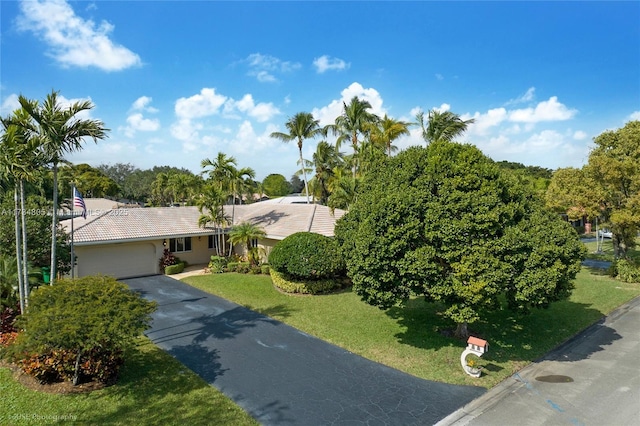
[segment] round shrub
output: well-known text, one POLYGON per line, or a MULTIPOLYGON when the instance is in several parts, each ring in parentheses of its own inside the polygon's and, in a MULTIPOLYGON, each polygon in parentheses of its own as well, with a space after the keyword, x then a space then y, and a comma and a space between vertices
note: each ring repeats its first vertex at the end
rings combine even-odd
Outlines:
POLYGON ((344 272, 344 263, 340 257, 334 239, 319 234, 308 232, 301 232, 290 235, 276 244, 269 254, 269 264, 272 269, 296 279, 317 280, 339 276, 344 272))

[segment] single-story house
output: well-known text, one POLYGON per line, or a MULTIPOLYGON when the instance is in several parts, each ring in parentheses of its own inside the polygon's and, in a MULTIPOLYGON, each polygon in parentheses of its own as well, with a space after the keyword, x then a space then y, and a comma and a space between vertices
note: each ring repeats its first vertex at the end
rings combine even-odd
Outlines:
MULTIPOLYGON (((195 207, 115 208, 95 211, 90 208, 91 199, 86 199, 87 219, 77 216, 80 212, 76 210, 73 222, 73 237, 76 260, 75 275, 79 277, 100 273, 120 278, 159 274, 159 261, 165 249, 169 249, 172 253, 190 264, 206 264, 215 253, 219 233, 226 235, 230 227, 219 229, 211 225, 203 228, 198 226, 199 210, 195 207)), ((233 224, 248 222, 256 224, 266 232, 266 237, 253 243, 268 252, 277 242, 294 233, 304 231, 313 232, 333 237, 335 223, 346 211, 337 209, 332 213, 328 207, 315 204, 281 204, 269 202, 258 202, 252 204, 224 206, 225 215, 233 219, 233 224)), ((235 253, 242 255, 246 249, 240 245, 233 248, 235 253)), ((71 219, 63 222, 67 232, 71 233, 71 219)), ((227 252, 229 247, 224 237, 227 252)))

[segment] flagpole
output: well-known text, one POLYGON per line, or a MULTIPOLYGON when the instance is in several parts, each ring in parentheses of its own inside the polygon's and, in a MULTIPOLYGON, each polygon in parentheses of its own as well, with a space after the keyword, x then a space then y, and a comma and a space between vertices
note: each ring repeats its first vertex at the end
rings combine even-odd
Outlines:
POLYGON ((75 186, 72 182, 71 186, 72 186, 71 209, 71 275, 72 281, 75 277, 75 269, 74 248, 74 219, 75 213, 74 215, 75 209, 75 186))

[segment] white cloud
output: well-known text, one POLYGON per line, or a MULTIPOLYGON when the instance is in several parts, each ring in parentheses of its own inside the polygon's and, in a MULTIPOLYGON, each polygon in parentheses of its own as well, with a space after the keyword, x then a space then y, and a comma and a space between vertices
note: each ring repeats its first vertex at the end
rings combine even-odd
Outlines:
POLYGON ((18 100, 18 94, 12 94, 5 98, 0 106, 0 115, 4 117, 10 115, 16 110, 20 108, 20 104, 18 100))
POLYGON ((132 108, 134 110, 141 110, 154 113, 159 111, 155 108, 148 105, 152 102, 152 97, 143 96, 134 101, 132 108))
POLYGON ((145 119, 141 113, 135 113, 129 116, 128 116, 126 120, 128 125, 125 129, 125 134, 130 137, 134 136, 136 131, 147 131, 145 132, 157 131, 160 127, 160 123, 158 119, 145 119))
POLYGON ((31 32, 42 38, 50 48, 48 54, 65 67, 95 67, 107 71, 118 71, 134 66, 142 65, 140 57, 125 47, 112 42, 108 35, 112 32, 114 27, 104 20, 97 26, 92 20, 85 20, 77 16, 69 4, 63 0, 25 0, 20 2, 21 14, 17 20, 18 29, 31 32))
POLYGON ((312 111, 313 116, 320 121, 321 126, 334 123, 336 117, 342 114, 343 108, 343 103, 349 103, 351 99, 355 96, 370 103, 372 107, 369 111, 377 115, 382 117, 386 112, 382 105, 383 101, 378 91, 372 88, 364 88, 359 82, 354 82, 342 91, 340 99, 331 101, 327 106, 320 108, 314 108, 312 111))
POLYGON ((313 60, 313 65, 316 69, 317 73, 323 73, 329 70, 344 70, 349 68, 350 64, 341 59, 337 58, 333 58, 327 55, 322 56, 313 60))
POLYGON ((588 136, 586 132, 580 130, 573 133, 573 139, 578 140, 583 140, 587 138, 588 136))
POLYGON ((251 94, 245 94, 241 100, 237 101, 230 99, 224 104, 224 111, 225 117, 232 118, 241 118, 234 114, 236 110, 244 113, 251 117, 255 118, 259 122, 264 122, 269 120, 275 116, 281 113, 278 108, 271 103, 265 103, 261 102, 256 105, 251 94))
POLYGON ((461 115, 461 119, 465 120, 474 119, 475 121, 467 127, 470 134, 485 135, 492 128, 498 125, 507 119, 507 111, 503 108, 496 108, 490 110, 485 113, 476 112, 472 115, 467 114, 461 115))
POLYGON ((208 116, 218 113, 219 108, 224 104, 228 97, 216 93, 214 88, 203 88, 200 93, 187 98, 182 97, 177 100, 175 104, 175 112, 178 117, 182 119, 190 119, 208 116))
POLYGON ((441 113, 445 112, 450 110, 451 107, 450 104, 444 103, 437 107, 433 107, 432 109, 437 111, 441 113))
POLYGON ((534 100, 535 98, 535 87, 530 87, 524 94, 514 99, 512 99, 505 103, 506 106, 511 105, 530 102, 534 100))
POLYGON ((509 120, 514 122, 533 123, 548 121, 564 121, 572 118, 576 115, 577 110, 568 108, 563 104, 559 102, 556 96, 552 96, 548 101, 541 102, 534 108, 517 109, 509 112, 509 120))
POLYGON ((250 55, 243 61, 247 63, 250 69, 248 75, 256 77, 261 82, 274 82, 278 81, 274 74, 291 72, 300 68, 301 68, 301 64, 295 62, 283 61, 270 55, 264 55, 259 53, 255 53, 250 55))
POLYGON ((438 73, 435 74, 436 79, 440 81, 444 80, 444 76, 442 74, 438 73))
POLYGON ((639 120, 640 120, 640 111, 636 111, 629 115, 628 119, 632 121, 639 120))

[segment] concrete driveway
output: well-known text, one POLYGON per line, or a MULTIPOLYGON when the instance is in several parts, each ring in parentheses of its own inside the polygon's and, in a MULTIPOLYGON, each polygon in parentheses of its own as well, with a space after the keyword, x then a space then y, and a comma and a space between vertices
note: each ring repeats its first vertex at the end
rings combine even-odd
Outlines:
POLYGON ((589 328, 539 361, 530 365, 471 403, 441 421, 437 425, 575 425, 621 426, 640 424, 640 297, 620 308, 602 321, 589 328))
POLYGON ((432 425, 486 392, 484 388, 451 385, 423 380, 368 360, 267 317, 163 275, 123 280, 130 288, 141 293, 145 298, 157 301, 160 308, 154 313, 152 327, 145 334, 159 346, 232 399, 264 425, 432 425))

